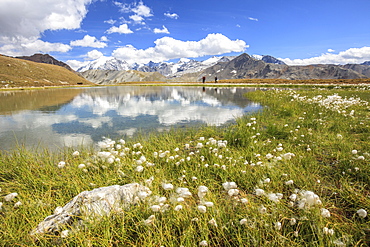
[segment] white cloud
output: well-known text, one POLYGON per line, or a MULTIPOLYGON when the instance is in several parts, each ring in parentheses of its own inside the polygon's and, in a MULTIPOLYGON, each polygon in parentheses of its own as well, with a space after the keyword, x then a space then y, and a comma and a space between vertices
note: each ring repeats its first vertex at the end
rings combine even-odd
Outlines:
POLYGON ((137 2, 130 4, 125 4, 118 2, 114 2, 116 6, 118 6, 119 7, 121 12, 126 13, 135 13, 132 15, 128 17, 136 23, 134 24, 140 24, 145 25, 144 18, 147 18, 153 16, 151 8, 145 5, 144 4, 141 0, 140 2, 137 3, 137 2))
POLYGON ((175 13, 170 14, 172 13, 164 13, 165 16, 169 18, 176 19, 180 18, 179 17, 179 15, 175 13))
POLYGON ((0 48, 6 55, 19 54, 31 54, 35 50, 48 52, 55 51, 65 52, 71 48, 67 45, 58 43, 53 44, 39 40, 41 33, 47 30, 75 29, 80 28, 81 23, 87 13, 87 6, 94 0, 71 0, 65 1, 35 0, 0 0, 0 48), (38 47, 43 43, 46 47, 38 47))
POLYGON ((289 65, 298 65, 321 64, 355 64, 362 63, 366 61, 370 61, 370 47, 363 47, 361 48, 351 48, 347 50, 337 53, 339 54, 327 53, 323 54, 319 56, 310 58, 302 59, 278 58, 283 61, 289 65))
POLYGON ((113 56, 119 59, 125 60, 129 63, 137 62, 140 63, 146 63, 150 61, 157 62, 166 61, 172 59, 187 57, 199 57, 207 55, 219 55, 231 52, 242 52, 249 46, 242 40, 231 40, 227 37, 219 33, 215 34, 208 34, 207 37, 199 41, 183 41, 174 39, 170 37, 165 37, 158 39, 154 42, 156 46, 145 49, 138 49, 131 45, 121 47, 113 51, 113 56))
POLYGON ((328 49, 327 51, 331 53, 336 51, 332 49, 328 49))
POLYGON ((64 44, 60 43, 54 43, 46 42, 36 39, 28 39, 24 38, 22 39, 13 39, 13 42, 8 42, 11 44, 6 44, 0 47, 0 53, 12 56, 31 55, 37 53, 63 52, 67 52, 72 49, 69 45, 64 44))
POLYGON ((40 33, 46 30, 74 29, 79 28, 81 23, 87 12, 87 7, 93 0, 77 0, 59 1, 39 0, 20 0, 16 1, 12 0, 0 0, 0 35, 7 37, 16 37, 20 36, 25 37, 39 37, 40 33))
POLYGON ((95 60, 103 56, 103 53, 99 51, 95 50, 91 50, 93 51, 89 51, 86 55, 86 59, 89 60, 95 60))
POLYGON ((257 18, 249 17, 248 18, 248 19, 254 21, 258 21, 258 19, 257 18))
POLYGON ((128 34, 133 33, 133 31, 129 29, 127 24, 123 24, 118 27, 114 26, 107 30, 106 32, 109 34, 113 33, 128 34))
POLYGON ((107 37, 106 36, 102 36, 100 40, 100 41, 104 42, 108 42, 109 41, 107 37))
POLYGON ((87 35, 86 34, 82 40, 78 40, 72 41, 70 43, 71 46, 91 47, 96 48, 103 48, 107 46, 107 44, 98 40, 97 38, 92 36, 87 35))
POLYGON ((170 33, 167 28, 163 25, 163 28, 161 29, 156 28, 152 31, 157 34, 162 33, 169 34, 170 33))
POLYGON ((80 62, 82 61, 74 60, 67 60, 66 63, 67 64, 73 69, 76 71, 78 69, 86 65, 87 65, 88 61, 80 62))

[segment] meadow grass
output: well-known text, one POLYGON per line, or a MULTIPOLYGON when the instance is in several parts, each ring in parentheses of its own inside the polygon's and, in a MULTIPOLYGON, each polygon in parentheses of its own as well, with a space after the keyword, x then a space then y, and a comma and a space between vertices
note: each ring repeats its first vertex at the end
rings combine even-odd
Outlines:
POLYGON ((356 212, 361 209, 370 211, 370 157, 369 142, 370 94, 368 86, 342 89, 262 90, 248 93, 248 98, 264 105, 263 111, 237 119, 235 124, 222 127, 203 127, 199 129, 185 129, 139 137, 134 140, 116 140, 104 139, 98 145, 100 149, 81 147, 52 153, 47 150, 27 150, 23 148, 1 154, 0 165, 1 210, 0 241, 1 246, 264 246, 370 246, 370 228, 369 217, 356 212), (47 216, 51 215, 56 207, 63 206, 80 192, 99 187, 136 182, 149 187, 153 193, 146 200, 121 212, 113 212, 107 216, 89 223, 82 229, 68 229, 62 233, 40 236, 36 239, 28 234, 47 216), (177 192, 177 188, 188 188, 192 195, 188 196, 177 192), (7 202, 6 196, 15 192, 19 195, 7 202))

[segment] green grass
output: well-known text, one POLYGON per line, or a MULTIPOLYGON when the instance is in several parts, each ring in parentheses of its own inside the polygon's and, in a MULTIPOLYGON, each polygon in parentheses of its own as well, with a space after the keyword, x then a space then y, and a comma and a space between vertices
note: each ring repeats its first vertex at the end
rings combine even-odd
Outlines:
POLYGON ((0 185, 2 197, 16 191, 18 195, 11 203, 4 200, 0 214, 0 243, 4 246, 197 246, 204 240, 211 246, 342 246, 368 246, 370 242, 370 229, 369 216, 362 218, 355 212, 360 209, 370 210, 369 117, 369 88, 345 88, 347 89, 282 90, 255 91, 248 94, 248 98, 265 106, 264 111, 237 119, 236 124, 225 127, 206 127, 199 129, 174 130, 166 133, 140 137, 122 144, 118 141, 103 149, 119 159, 112 163, 98 157, 98 152, 91 148, 78 148, 79 156, 73 155, 74 149, 68 149, 59 153, 51 153, 46 150, 26 150, 21 148, 10 153, 0 153, 0 185), (33 229, 58 206, 63 206, 80 192, 98 187, 117 184, 121 185, 133 182, 148 185, 153 193, 149 199, 123 212, 113 212, 108 216, 88 224, 86 228, 71 231, 67 237, 62 238, 60 234, 39 236, 36 241, 28 233, 33 229), (193 195, 182 203, 173 202, 172 197, 176 197, 175 191, 167 191, 162 188, 162 183, 172 183, 175 188, 187 187, 193 195), (201 203, 197 193, 200 185, 208 186, 209 192, 205 195, 206 200, 215 205, 202 214, 196 207, 201 203), (160 204, 154 200, 154 196, 167 197, 168 211, 154 213, 149 206, 160 204), (318 196, 321 204, 317 200, 309 207, 302 202, 304 190, 318 196), (322 99, 330 99, 335 93, 343 97, 331 105, 322 106, 315 96, 322 95, 322 99), (230 196, 223 186, 224 182, 236 182, 239 191, 238 195, 230 196), (137 172, 137 161, 142 156, 153 165, 142 164, 144 171, 137 172), (343 100, 355 96, 361 98, 344 109, 343 100), (151 226, 143 223, 151 214, 156 216, 151 226), (329 209, 331 216, 326 218, 321 215, 321 208, 329 209), (256 188, 265 190, 265 195, 256 195, 256 188), (59 161, 66 161, 66 167, 58 168, 59 161), (293 194, 298 194, 298 199, 294 202, 289 198, 293 194), (282 193, 282 198, 276 201, 274 193, 282 193), (175 211, 175 205, 183 205, 183 210, 175 211), (334 230, 333 234, 325 234, 325 228, 334 230), (14 209, 14 204, 20 200, 22 205, 14 209), (153 180, 150 185, 146 183, 151 176, 153 180), (218 226, 209 223, 213 218, 218 226), (290 159, 285 159, 287 153, 291 153, 290 159), (79 168, 79 164, 85 164, 85 168, 79 168), (219 146, 218 141, 228 144, 219 146), (293 184, 285 183, 293 179, 293 184))

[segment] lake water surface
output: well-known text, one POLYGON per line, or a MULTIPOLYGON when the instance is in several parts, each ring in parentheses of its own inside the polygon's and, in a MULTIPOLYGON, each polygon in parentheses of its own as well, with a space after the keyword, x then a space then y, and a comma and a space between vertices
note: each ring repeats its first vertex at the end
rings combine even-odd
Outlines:
POLYGON ((109 86, 105 87, 79 88, 50 89, 25 91, 8 91, 0 92, 0 150, 10 150, 17 145, 24 145, 29 148, 34 148, 38 146, 54 149, 65 146, 88 145, 101 141, 103 137, 120 138, 131 136, 140 131, 164 131, 174 127, 183 127, 200 124, 219 126, 234 121, 236 117, 261 109, 261 106, 247 99, 243 94, 257 89, 245 88, 214 88, 167 86, 109 86))

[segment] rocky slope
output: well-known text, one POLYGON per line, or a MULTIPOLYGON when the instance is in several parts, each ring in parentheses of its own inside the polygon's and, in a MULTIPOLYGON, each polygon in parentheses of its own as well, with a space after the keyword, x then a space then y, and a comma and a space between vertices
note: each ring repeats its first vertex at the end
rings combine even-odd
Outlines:
POLYGON ((320 79, 349 79, 366 78, 370 77, 370 66, 364 65, 319 65, 297 66, 289 66, 284 64, 268 63, 254 58, 244 53, 230 61, 225 63, 219 63, 203 71, 203 74, 207 76, 216 76, 220 79, 282 79, 297 80, 320 79))
POLYGON ((47 54, 38 54, 38 53, 31 56, 23 56, 17 57, 15 58, 26 60, 35 62, 40 63, 42 63, 56 65, 63 67, 69 70, 70 71, 75 72, 69 65, 61 61, 57 60, 53 57, 47 54))

